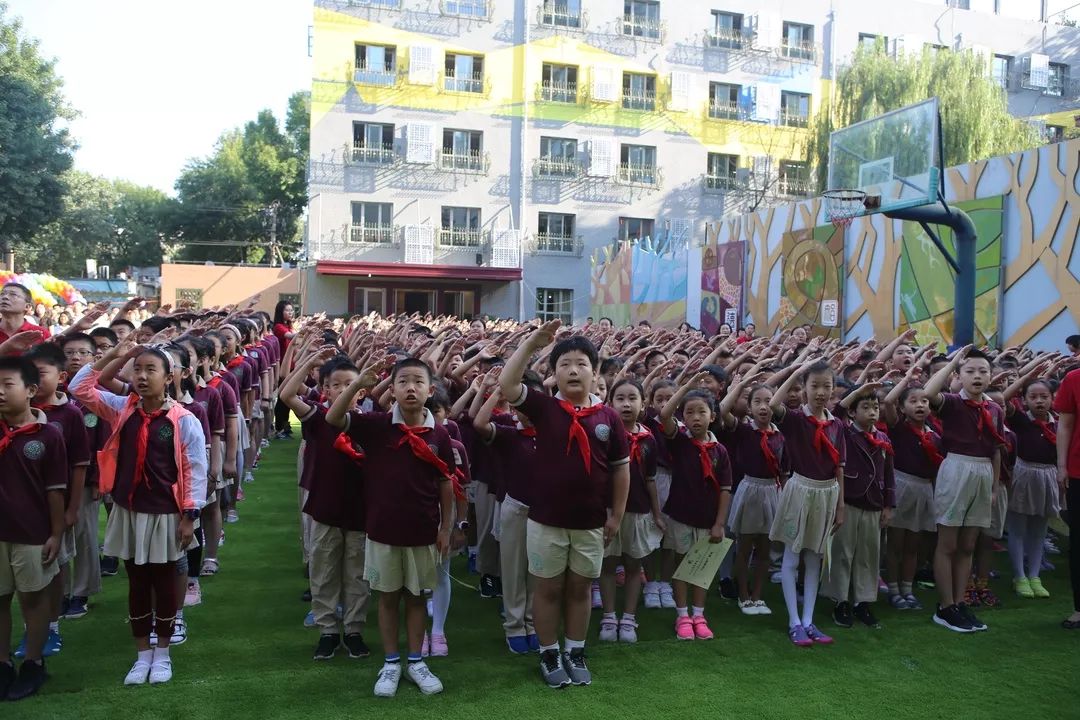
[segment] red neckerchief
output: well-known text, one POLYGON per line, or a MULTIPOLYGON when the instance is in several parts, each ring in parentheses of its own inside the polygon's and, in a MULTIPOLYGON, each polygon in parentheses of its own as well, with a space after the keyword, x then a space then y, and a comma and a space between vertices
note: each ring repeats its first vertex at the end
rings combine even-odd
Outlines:
POLYGON ((223 381, 220 376, 216 376, 206 383, 207 387, 214 388, 216 389, 223 381))
POLYGON ((806 418, 814 428, 814 435, 813 444, 815 449, 819 452, 826 451, 834 464, 839 464, 839 452, 828 436, 826 430, 832 421, 823 421, 810 414, 805 414, 806 418))
POLYGON ((990 409, 990 402, 985 400, 981 402, 968 399, 964 399, 963 401, 967 407, 974 409, 978 412, 978 432, 981 433, 985 430, 989 432, 993 440, 999 445, 1007 445, 1007 441, 998 431, 995 425, 993 415, 990 409))
POLYGON ((936 471, 940 466, 944 459, 935 442, 931 430, 927 429, 922 429, 908 422, 911 432, 917 437, 924 452, 933 465, 936 471))
POLYGON ((245 360, 244 357, 238 354, 231 360, 226 364, 226 369, 230 370, 243 364, 245 360))
POLYGON ((399 448, 406 444, 408 444, 414 456, 434 467, 442 477, 452 480, 453 474, 445 462, 435 454, 421 436, 432 428, 424 427, 414 428, 399 422, 396 426, 404 435, 395 446, 399 448))
POLYGON ((146 472, 146 457, 148 449, 149 427, 154 420, 165 414, 166 410, 162 408, 152 413, 146 413, 142 406, 136 406, 136 412, 141 419, 141 424, 139 425, 136 443, 135 477, 128 497, 129 507, 133 504, 135 491, 140 483, 145 484, 149 490, 149 479, 146 472))
POLYGON ((462 501, 466 500, 466 496, 464 488, 465 479, 465 474, 463 468, 457 467, 452 476, 452 482, 454 494, 456 499, 462 501))
POLYGON ((532 438, 536 438, 536 431, 535 427, 531 426, 529 427, 522 427, 518 429, 519 434, 525 437, 532 438))
POLYGON ((628 432, 628 436, 630 441, 630 456, 631 462, 636 462, 640 463, 643 459, 643 454, 642 444, 645 439, 653 437, 649 429, 642 426, 642 432, 628 432))
POLYGON ((933 415, 929 415, 927 419, 927 424, 929 424, 939 436, 943 434, 943 425, 941 421, 937 416, 933 415))
POLYGON ((588 437, 579 419, 593 415, 603 410, 604 406, 601 402, 589 407, 579 408, 564 400, 558 400, 559 406, 571 417, 567 449, 567 455, 569 455, 574 441, 577 441, 579 451, 584 462, 586 475, 591 475, 591 449, 588 437))
POLYGON ((754 426, 755 431, 760 435, 760 447, 767 466, 771 474, 779 483, 780 469, 780 463, 773 450, 769 442, 769 438, 773 435, 777 434, 778 431, 770 427, 763 429, 758 428, 754 426))
POLYGON ((352 462, 359 466, 362 464, 366 457, 364 451, 356 449, 348 435, 344 431, 335 438, 333 445, 334 449, 348 457, 352 462))
POLYGON ((13 429, 5 422, 0 419, 0 455, 3 455, 16 437, 35 433, 41 428, 41 423, 33 421, 25 425, 13 429))
POLYGON ((875 429, 883 433, 888 433, 888 427, 885 422, 879 420, 875 424, 875 429))
POLYGON ((863 438, 876 450, 882 450, 886 456, 890 456, 894 454, 893 446, 889 440, 884 438, 878 437, 876 427, 874 431, 862 431, 863 438))
POLYGON ((1057 439, 1056 428, 1056 422, 1048 422, 1036 419, 1033 415, 1029 415, 1033 423, 1038 427, 1042 434, 1042 435, 1051 445, 1056 446, 1057 439))
POLYGON ((717 447, 718 443, 714 441, 700 441, 692 437, 690 439, 692 443, 697 449, 702 472, 703 478, 711 482, 719 496, 720 490, 720 486, 715 474, 714 463, 710 450, 717 447))

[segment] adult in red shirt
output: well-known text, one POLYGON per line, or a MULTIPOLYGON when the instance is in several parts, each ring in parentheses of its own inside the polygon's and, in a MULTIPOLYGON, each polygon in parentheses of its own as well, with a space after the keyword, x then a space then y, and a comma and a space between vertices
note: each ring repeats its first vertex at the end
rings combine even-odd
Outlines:
POLYGON ((42 339, 50 338, 49 330, 29 322, 26 317, 33 305, 32 293, 24 286, 10 281, 0 289, 0 344, 4 343, 12 336, 22 332, 35 331, 42 333, 42 339))
MULTIPOLYGON (((280 346, 280 355, 283 359, 289 345, 295 334, 293 330, 294 310, 292 304, 284 300, 280 300, 275 307, 272 332, 279 342, 280 346)), ((289 421, 290 409, 279 398, 274 409, 274 427, 277 439, 283 439, 291 437, 292 433, 289 421)), ((289 368, 281 368, 281 374, 284 379, 288 374, 289 368)))
POLYGON ((1058 476, 1069 510, 1071 530, 1070 537, 1070 573, 1073 592, 1074 611, 1062 624, 1067 629, 1080 629, 1080 523, 1078 519, 1080 511, 1080 428, 1075 419, 1080 410, 1080 369, 1070 371, 1063 381, 1055 398, 1054 409, 1059 415, 1057 433, 1057 454, 1058 476))

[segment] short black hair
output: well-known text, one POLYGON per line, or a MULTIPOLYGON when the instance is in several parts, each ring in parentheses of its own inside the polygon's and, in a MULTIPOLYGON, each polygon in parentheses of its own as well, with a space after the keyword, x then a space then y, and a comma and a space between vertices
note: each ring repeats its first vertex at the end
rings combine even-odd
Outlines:
POLYGON ((701 367, 701 371, 709 373, 716 380, 721 383, 727 383, 729 380, 729 376, 726 370, 721 366, 709 364, 701 367))
POLYGON ((359 370, 346 355, 342 354, 334 357, 329 360, 322 365, 319 370, 318 382, 321 386, 327 381, 334 372, 341 370, 359 372, 359 370))
POLYGON ((709 391, 701 388, 697 388, 688 392, 684 397, 680 406, 681 408, 685 408, 688 403, 693 400, 697 400, 704 401, 708 406, 712 412, 716 413, 716 397, 709 391))
POLYGON ((97 327, 90 331, 89 336, 94 339, 99 338, 106 338, 111 344, 115 345, 119 343, 119 339, 115 332, 109 328, 103 327, 97 327))
POLYGON ((93 348, 95 345, 93 337, 88 334, 80 332, 75 333, 70 333, 63 335, 58 339, 61 347, 65 348, 70 344, 76 342, 86 342, 93 348))
POLYGON ((610 372, 616 373, 623 367, 625 362, 623 358, 617 357, 609 357, 600 362, 599 372, 602 374, 606 374, 610 372))
POLYGON ((33 304, 33 297, 31 291, 25 286, 17 282, 7 282, 2 285, 2 287, 14 287, 22 291, 27 304, 33 304))
POLYGON ((37 363, 39 362, 51 365, 62 371, 67 367, 67 360, 62 349, 56 343, 45 343, 39 344, 30 349, 26 356, 32 362, 37 363))
POLYGON ((665 361, 667 360, 667 356, 665 352, 657 349, 649 352, 645 357, 644 361, 647 366, 654 357, 660 356, 664 357, 665 361))
POLYGON ((134 331, 135 327, 134 323, 129 320, 125 318, 114 318, 109 324, 109 328, 111 328, 119 325, 126 326, 132 331, 134 331))
POLYGON ((157 316, 152 316, 142 322, 141 327, 148 329, 155 334, 164 330, 173 325, 168 318, 157 316))
POLYGON ((443 388, 439 387, 430 395, 424 406, 433 413, 441 408, 445 410, 449 413, 453 406, 447 391, 443 388))
POLYGON ((803 373, 801 379, 804 385, 811 375, 828 374, 831 379, 835 382, 835 378, 832 366, 828 362, 822 361, 817 361, 810 365, 803 373))
POLYGON ((1067 337, 1065 341, 1067 345, 1076 348, 1080 348, 1080 335, 1074 334, 1067 337))
POLYGON ((636 378, 625 377, 616 382, 608 392, 608 400, 614 397, 616 391, 621 387, 625 385, 629 385, 637 389, 644 405, 645 401, 645 392, 641 384, 636 378))
POLYGON ((589 360, 593 370, 596 370, 599 362, 598 352, 595 345, 587 338, 580 335, 576 335, 563 340, 557 343, 550 354, 549 361, 550 368, 554 370, 561 356, 567 353, 576 351, 585 354, 589 360))
POLYGON ((600 317, 600 321, 602 321, 607 320, 613 327, 614 325, 614 321, 609 317, 604 316, 600 317))
MULTIPOLYGON (((851 409, 853 413, 863 402, 873 401, 874 405, 880 405, 880 401, 878 397, 875 393, 868 393, 860 396, 854 403, 851 409)), ((851 392, 856 392, 856 390, 852 390, 851 392)))
POLYGON ((967 354, 961 364, 965 363, 969 360, 974 359, 981 359, 987 362, 992 367, 991 361, 988 355, 977 349, 972 349, 967 354))
POLYGON ((431 368, 427 363, 417 358, 411 357, 406 357, 396 362, 392 369, 391 374, 392 380, 396 380, 397 375, 404 370, 411 368, 421 368, 425 371, 429 383, 431 382, 433 375, 431 368))
POLYGON ((27 355, 21 356, 0 356, 0 372, 11 372, 18 373, 25 386, 36 386, 40 384, 40 375, 35 364, 27 355))

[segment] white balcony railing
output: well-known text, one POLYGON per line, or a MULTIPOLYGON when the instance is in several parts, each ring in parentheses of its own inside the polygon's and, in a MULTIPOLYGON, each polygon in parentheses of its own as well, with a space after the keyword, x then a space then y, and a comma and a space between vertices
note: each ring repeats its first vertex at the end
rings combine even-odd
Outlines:
POLYGON ((656 111, 656 95, 655 91, 630 91, 624 89, 622 95, 622 107, 627 110, 652 111, 656 111))
POLYGON ((480 230, 452 228, 443 228, 439 230, 438 239, 438 243, 440 247, 448 249, 482 249, 484 246, 484 232, 480 230))
POLYGON ((397 226, 391 225, 354 225, 351 226, 349 238, 350 243, 357 243, 388 246, 395 245, 397 237, 397 226))
POLYGON ((818 45, 811 41, 804 42, 800 41, 795 42, 783 41, 780 48, 780 53, 781 57, 804 62, 816 63, 819 55, 819 50, 818 45))
POLYGON ((357 63, 354 73, 354 83, 385 87, 391 87, 397 84, 399 77, 396 67, 387 68, 385 65, 378 65, 357 63))
POLYGON ((578 103, 578 93, 579 87, 576 82, 566 83, 548 81, 544 81, 539 85, 538 98, 543 101, 550 102, 573 104, 578 103))
POLYGON ((452 71, 448 71, 444 73, 443 89, 448 92, 454 92, 480 94, 485 94, 488 86, 482 73, 463 74, 459 75, 452 71))
POLYGON ((537 24, 542 27, 555 28, 562 28, 572 31, 585 30, 588 26, 588 14, 586 10, 575 14, 571 12, 568 5, 557 0, 545 0, 537 9, 537 24))
POLYGON ((479 151, 473 151, 464 153, 451 150, 443 149, 439 156, 438 166, 440 170, 449 171, 458 171, 482 174, 487 174, 490 168, 490 158, 487 152, 479 151))
POLYGON ((445 16, 481 20, 490 20, 495 0, 440 0, 439 5, 441 15, 445 16))
POLYGON ((793 197, 808 197, 812 195, 814 191, 813 185, 809 179, 798 177, 787 177, 781 176, 778 181, 778 191, 781 195, 793 197))
POLYGON ((574 178, 583 175, 583 165, 575 159, 562 157, 551 157, 541 156, 534 161, 533 172, 535 177, 546 178, 574 178))
POLYGON ((796 112, 785 110, 781 110, 779 114, 779 124, 783 126, 799 128, 807 128, 809 124, 809 117, 807 113, 796 112))
POLYGON ((354 144, 351 151, 351 163, 361 165, 386 165, 395 164, 397 157, 392 144, 372 145, 368 145, 354 144))
POLYGON ((712 100, 707 109, 709 118, 721 120, 746 120, 749 116, 749 108, 733 101, 712 100))
POLYGON ((666 22, 628 15, 618 17, 618 24, 622 35, 657 42, 663 42, 666 32, 666 22))
POLYGON ((733 50, 737 51, 751 48, 753 43, 753 34, 743 29, 729 29, 725 28, 717 29, 705 30, 704 38, 706 47, 733 50))
POLYGON ((535 255, 569 255, 579 257, 583 256, 584 242, 582 237, 559 234, 537 233, 534 238, 530 248, 531 253, 535 255))
POLYGON ((618 168, 617 179, 620 184, 659 188, 662 184, 662 171, 654 165, 649 165, 634 163, 621 163, 618 168))
POLYGON ((704 178, 704 189, 708 192, 730 192, 738 189, 738 182, 734 174, 707 174, 704 178))

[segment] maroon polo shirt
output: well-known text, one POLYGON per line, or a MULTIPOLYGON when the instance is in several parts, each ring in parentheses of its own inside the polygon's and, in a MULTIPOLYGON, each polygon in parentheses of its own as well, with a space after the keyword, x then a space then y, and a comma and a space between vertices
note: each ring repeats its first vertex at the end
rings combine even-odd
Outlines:
POLYGON ((139 429, 142 423, 141 415, 135 411, 120 429, 120 446, 122 451, 118 453, 115 485, 111 494, 115 503, 130 511, 151 514, 170 514, 178 512, 176 499, 172 487, 176 483, 178 471, 174 451, 174 433, 179 430, 174 428, 164 413, 156 418, 149 424, 145 462, 145 479, 136 484, 136 464, 139 429))
POLYGON ((234 418, 238 416, 238 397, 234 388, 224 377, 218 377, 216 382, 212 381, 206 386, 216 390, 220 396, 222 409, 223 414, 225 418, 234 418))
POLYGON ((590 447, 590 466, 586 472, 582 451, 577 442, 570 443, 571 417, 553 396, 529 390, 523 384, 517 404, 536 429, 536 460, 534 464, 535 489, 531 496, 529 518, 544 525, 568 529, 594 529, 603 527, 607 519, 607 509, 612 473, 617 466, 629 462, 629 448, 627 436, 620 417, 614 409, 604 406, 596 413, 579 419, 590 447))
POLYGON ((1006 447, 1002 449, 1001 482, 1007 487, 1011 487, 1014 470, 1017 458, 1017 436, 1010 428, 1004 427, 1004 435, 1006 442, 1006 447))
POLYGON ((54 405, 42 405, 38 406, 45 414, 48 423, 57 427, 63 436, 69 468, 68 486, 65 490, 65 505, 70 504, 70 488, 71 472, 77 467, 90 466, 91 452, 89 439, 82 411, 73 403, 69 401, 54 405))
MULTIPOLYGON (((218 372, 217 377, 221 379, 221 383, 231 389, 234 413, 238 415, 241 396, 240 382, 235 373, 229 370, 222 370, 218 372)), ((223 400, 226 410, 226 415, 229 416, 229 398, 223 395, 223 400)))
MULTIPOLYGON (((845 429, 847 447, 846 462, 844 469, 844 493, 845 503, 864 510, 879 511, 887 507, 895 507, 895 485, 893 456, 883 449, 875 447, 860 430, 852 424, 845 429)), ((876 429, 871 430, 871 435, 878 440, 888 442, 888 436, 876 429)))
MULTIPOLYGON (((889 436, 894 448, 894 469, 919 478, 932 480, 936 478, 937 472, 937 466, 932 458, 923 447, 918 435, 910 422, 901 417, 898 422, 889 428, 889 436)), ((926 424, 925 428, 929 433, 938 452, 943 459, 945 453, 940 436, 931 425, 926 424)))
POLYGON ((670 493, 663 511, 673 519, 683 524, 698 528, 712 528, 716 521, 720 499, 717 487, 731 489, 732 477, 729 455, 723 445, 717 442, 709 451, 716 483, 706 478, 704 474, 699 451, 685 427, 680 427, 674 437, 667 437, 667 443, 672 459, 672 479, 670 493))
POLYGON ((199 422, 202 429, 206 445, 210 446, 211 430, 208 416, 205 405, 193 400, 189 403, 181 403, 186 410, 196 417, 199 422))
MULTIPOLYGON (((837 465, 825 449, 818 450, 814 444, 816 430, 804 408, 797 409, 787 409, 777 426, 785 437, 785 445, 792 472, 814 480, 824 481, 837 478, 837 465)), ((826 435, 838 451, 840 465, 844 464, 846 457, 843 422, 833 416, 826 429, 826 435)))
MULTIPOLYGON (((1030 463, 1047 464, 1055 465, 1057 461, 1056 444, 1047 440, 1039 426, 1035 423, 1033 418, 1025 411, 1016 411, 1006 418, 1006 425, 1016 434, 1016 453, 1018 458, 1030 463)), ((1050 429, 1056 434, 1057 426, 1056 420, 1051 418, 1046 422, 1050 429)))
POLYGON ((69 402, 73 403, 80 409, 90 448, 90 462, 88 466, 84 482, 86 487, 97 487, 99 479, 97 461, 97 453, 102 450, 113 432, 110 424, 73 399, 69 398, 69 402))
MULTIPOLYGON (((333 447, 341 431, 325 422, 326 408, 314 405, 301 421, 302 435, 304 441, 301 486, 308 490, 308 498, 302 510, 320 523, 350 531, 363 531, 365 526, 364 488, 365 482, 364 463, 358 464, 344 453, 333 447)), ((354 451, 362 449, 354 444, 354 451)))
MULTIPOLYGON (((382 544, 401 547, 427 546, 435 543, 441 520, 440 501, 441 483, 450 481, 431 464, 417 457, 407 442, 399 445, 406 435, 394 423, 395 413, 359 413, 354 411, 347 414, 346 433, 365 449, 365 479, 366 529, 371 539, 382 544)), ((421 436, 452 473, 455 466, 450 436, 442 426, 434 426, 434 421, 429 412, 426 416, 431 425, 421 436)))
POLYGON ((505 476, 505 494, 524 505, 530 505, 534 482, 532 472, 535 461, 536 447, 536 439, 534 434, 529 434, 515 426, 493 423, 495 433, 492 443, 503 467, 507 469, 505 476))
MULTIPOLYGON (((640 457, 636 458, 631 455, 630 466, 630 484, 625 509, 625 513, 652 513, 652 505, 647 483, 655 480, 658 453, 655 438, 649 430, 649 434, 638 441, 640 457)), ((648 430, 643 426, 638 426, 638 432, 648 430)))
MULTIPOLYGON (((960 394, 943 393, 941 403, 935 410, 942 424, 942 443, 947 453, 953 453, 980 458, 992 458, 999 445, 994 439, 989 428, 984 428, 980 433, 978 423, 979 411, 967 405, 960 394)), ((1004 430, 1003 409, 994 402, 989 402, 988 406, 999 435, 1004 430)))
MULTIPOLYGON (((776 477, 776 472, 769 466, 761 445, 761 435, 751 420, 745 419, 738 422, 733 430, 729 430, 724 433, 731 438, 731 443, 725 447, 734 447, 734 455, 732 459, 733 471, 749 477, 768 479, 776 477)), ((784 435, 775 428, 777 431, 768 435, 767 443, 777 461, 780 474, 785 474, 789 464, 785 448, 784 435)))
POLYGON ((220 389, 205 385, 196 389, 194 396, 195 402, 203 407, 206 413, 210 432, 207 436, 208 443, 211 435, 222 435, 225 431, 225 415, 222 397, 220 389))
POLYGON ((14 544, 43 545, 51 535, 51 523, 47 492, 52 491, 65 492, 68 486, 69 467, 61 429, 41 419, 36 430, 32 433, 15 436, 0 458, 0 515, 0 541, 14 544))

